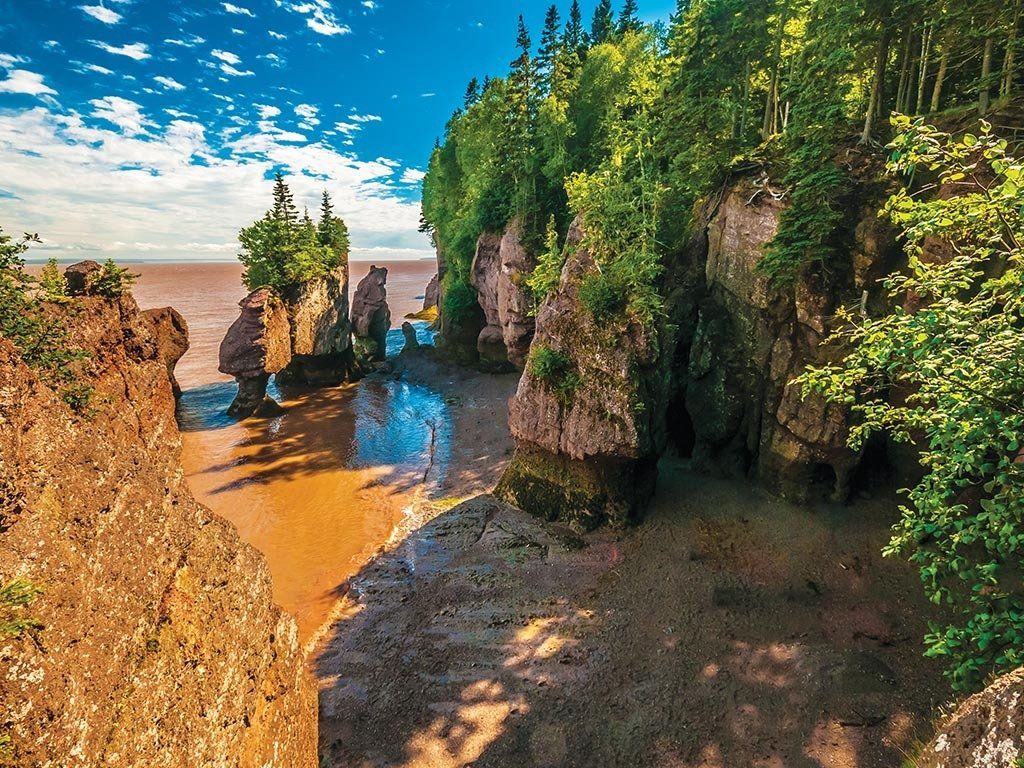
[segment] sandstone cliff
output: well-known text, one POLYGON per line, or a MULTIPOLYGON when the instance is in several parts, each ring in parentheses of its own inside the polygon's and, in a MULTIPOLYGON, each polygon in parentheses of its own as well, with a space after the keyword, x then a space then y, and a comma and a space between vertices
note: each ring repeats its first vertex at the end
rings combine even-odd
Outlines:
POLYGON ((581 219, 570 228, 565 248, 566 258, 558 289, 546 299, 537 314, 533 353, 555 362, 543 368, 529 364, 509 405, 509 426, 517 445, 516 454, 494 493, 522 509, 553 519, 569 519, 587 528, 606 521, 621 525, 638 517, 653 491, 657 459, 664 448, 669 360, 656 334, 633 321, 613 328, 597 320, 581 306, 578 292, 581 281, 595 270, 594 258, 583 244, 584 232, 581 219), (640 401, 651 407, 638 408, 640 401))
MULTIPOLYGON (((506 500, 540 514, 591 524, 605 520, 622 523, 639 515, 653 486, 657 461, 671 436, 680 451, 706 470, 752 477, 783 496, 800 501, 821 495, 844 500, 863 458, 847 447, 849 412, 814 397, 804 400, 792 381, 811 363, 822 363, 843 352, 825 344, 837 307, 866 301, 873 308, 885 300, 877 280, 899 265, 902 254, 889 228, 878 220, 879 194, 869 183, 855 185, 848 240, 826 273, 818 264, 806 265, 791 283, 773 283, 759 267, 787 204, 765 178, 736 177, 704 208, 689 243, 666 259, 662 287, 666 316, 647 329, 615 317, 598 323, 581 304, 577 286, 594 268, 579 219, 569 232, 560 286, 538 311, 531 355, 541 351, 563 372, 526 370, 510 406, 510 428, 519 448, 497 491, 506 500)), ((473 272, 489 322, 499 314, 483 297, 490 289, 491 263, 500 261, 496 238, 483 236, 473 272)))
POLYGON ((174 417, 174 400, 158 335, 129 295, 115 301, 93 297, 77 298, 70 328, 75 344, 89 353, 86 376, 93 389, 93 412, 77 416, 21 362, 13 346, 0 338, 0 584, 23 578, 42 590, 27 610, 42 626, 38 631, 0 638, 0 736, 9 739, 8 762, 16 766, 269 766, 309 768, 316 765, 316 694, 306 675, 293 621, 272 604, 270 575, 261 555, 240 541, 234 528, 197 503, 188 491, 179 461, 180 440, 174 417))
POLYGON ((535 328, 535 322, 532 315, 533 299, 524 281, 536 266, 535 260, 523 244, 523 234, 520 222, 513 220, 502 235, 485 233, 479 238, 469 280, 477 292, 477 299, 483 311, 486 324, 477 337, 477 350, 484 364, 499 368, 508 363, 521 370, 524 366, 535 328))

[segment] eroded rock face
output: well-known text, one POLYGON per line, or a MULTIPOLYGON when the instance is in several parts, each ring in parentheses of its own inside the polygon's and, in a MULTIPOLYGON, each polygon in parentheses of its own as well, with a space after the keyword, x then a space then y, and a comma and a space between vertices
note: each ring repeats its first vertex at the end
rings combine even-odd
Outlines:
POLYGON ((668 366, 657 332, 626 319, 614 327, 598 322, 580 303, 578 291, 582 279, 596 269, 592 257, 583 243, 583 225, 578 219, 570 230, 566 245, 566 259, 559 286, 544 302, 537 315, 531 355, 545 355, 556 363, 557 374, 544 376, 528 363, 509 408, 509 426, 517 445, 516 455, 498 486, 496 495, 525 510, 552 519, 567 519, 589 528, 606 521, 621 525, 637 518, 653 491, 656 461, 665 445, 664 410, 667 404, 668 366), (637 408, 641 401, 651 407, 637 408))
POLYGON ((532 295, 524 283, 536 266, 536 261, 522 244, 522 228, 518 221, 514 221, 507 230, 501 241, 499 262, 500 266, 497 283, 498 316, 509 361, 519 369, 524 367, 535 330, 535 320, 531 313, 533 306, 532 295))
POLYGON ((260 288, 244 298, 239 304, 241 311, 239 318, 230 327, 220 347, 219 370, 223 373, 234 376, 239 386, 238 395, 228 411, 233 418, 246 418, 267 409, 273 409, 275 404, 266 396, 266 387, 270 376, 284 370, 292 361, 292 349, 290 324, 287 310, 282 300, 272 288, 260 288))
POLYGON ((914 764, 919 768, 1014 768, 1024 756, 1024 668, 1000 678, 987 689, 964 702, 955 713, 938 727, 938 734, 924 749, 914 764))
POLYGON ((423 305, 423 309, 425 310, 439 306, 440 294, 439 274, 435 274, 431 279, 425 289, 423 305))
POLYGON ((793 381, 810 363, 821 364, 839 356, 842 350, 822 345, 831 331, 831 319, 843 300, 847 301, 875 275, 888 270, 894 240, 874 222, 857 227, 857 242, 848 264, 834 264, 828 276, 811 264, 790 285, 778 287, 757 267, 776 232, 784 204, 743 180, 726 190, 717 208, 709 215, 705 256, 698 251, 685 257, 705 261, 705 286, 697 306, 697 321, 680 383, 685 393, 685 408, 694 436, 696 462, 705 468, 742 474, 751 473, 773 490, 799 502, 820 494, 840 500, 848 495, 850 478, 861 458, 846 446, 851 416, 845 407, 827 403, 815 395, 805 399, 793 381))
POLYGON ((164 308, 147 310, 143 313, 153 326, 154 335, 158 348, 158 354, 165 364, 175 397, 180 397, 181 389, 175 377, 174 371, 178 362, 189 349, 188 325, 183 316, 173 308, 164 308))
POLYGON ((420 346, 415 328, 410 322, 406 321, 402 325, 401 329, 404 337, 404 343, 403 352, 407 350, 410 351, 418 349, 420 346))
POLYGON ((292 360, 279 376, 281 383, 295 383, 322 386, 335 386, 356 377, 357 372, 352 345, 352 329, 349 317, 348 284, 348 271, 346 265, 333 274, 290 287, 281 292, 288 316, 290 330, 292 360))
POLYGON ((352 303, 352 328, 357 339, 373 342, 366 346, 366 354, 372 362, 384 361, 386 354, 386 337, 391 324, 391 315, 387 300, 386 282, 387 278, 387 268, 372 266, 369 272, 358 284, 352 303))
POLYGON ((11 739, 13 766, 61 765, 70 768, 115 764, 140 768, 195 766, 309 768, 316 766, 316 696, 306 672, 293 621, 273 605, 269 572, 261 555, 240 541, 235 528, 197 503, 189 492, 180 463, 180 443, 166 361, 154 329, 128 295, 115 302, 92 297, 79 300, 68 326, 75 344, 90 353, 86 382, 94 388, 95 414, 80 418, 24 364, 8 341, 0 338, 0 584, 19 577, 43 588, 27 613, 43 625, 34 639, 28 634, 0 639, 0 732, 11 739))
POLYGON ((535 322, 531 314, 532 298, 524 282, 535 267, 535 261, 522 244, 522 230, 518 221, 512 221, 503 235, 487 233, 480 236, 471 270, 470 282, 477 292, 477 299, 484 313, 485 326, 478 336, 477 350, 483 363, 499 369, 507 362, 520 369, 524 367, 535 327, 535 322))

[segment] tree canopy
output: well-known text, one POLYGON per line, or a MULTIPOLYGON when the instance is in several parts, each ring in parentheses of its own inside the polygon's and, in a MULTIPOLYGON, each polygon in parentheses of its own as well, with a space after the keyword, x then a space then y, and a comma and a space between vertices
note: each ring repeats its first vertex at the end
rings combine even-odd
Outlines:
POLYGON ((242 247, 239 258, 244 267, 243 281, 251 291, 264 286, 279 288, 300 283, 330 274, 346 262, 349 249, 349 235, 344 221, 335 215, 329 193, 323 193, 319 219, 315 223, 306 211, 300 215, 292 194, 282 175, 279 171, 275 177, 273 192, 273 206, 262 218, 240 231, 239 240, 242 247))

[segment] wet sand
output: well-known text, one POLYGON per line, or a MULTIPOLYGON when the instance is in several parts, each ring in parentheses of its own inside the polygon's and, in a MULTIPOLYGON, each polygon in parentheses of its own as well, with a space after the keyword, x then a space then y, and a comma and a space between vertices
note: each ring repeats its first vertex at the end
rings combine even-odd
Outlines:
MULTIPOLYGON (((224 333, 237 315, 237 302, 245 294, 238 263, 128 264, 141 278, 133 293, 141 307, 175 306, 189 322, 191 348, 176 370, 184 392, 178 409, 183 441, 183 464, 192 490, 200 501, 236 525, 243 538, 266 555, 274 580, 275 601, 296 617, 302 638, 312 637, 336 605, 339 589, 382 545, 429 487, 423 484, 423 475, 432 463, 438 474, 447 464, 447 406, 442 393, 400 381, 371 378, 356 385, 329 390, 275 392, 287 409, 283 417, 235 423, 224 415, 236 389, 232 380, 217 372, 217 352, 224 333)), ((389 298, 396 327, 405 314, 421 309, 421 293, 435 270, 432 262, 389 263, 389 298)), ((353 262, 351 270, 353 288, 371 265, 353 262)))

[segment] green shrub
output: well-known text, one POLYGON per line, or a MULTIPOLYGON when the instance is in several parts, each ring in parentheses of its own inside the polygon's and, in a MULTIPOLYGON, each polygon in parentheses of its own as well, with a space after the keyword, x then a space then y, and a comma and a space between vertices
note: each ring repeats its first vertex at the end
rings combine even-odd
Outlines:
POLYGON ((68 301, 67 282, 55 258, 50 258, 40 272, 39 284, 43 291, 47 300, 58 303, 62 303, 68 301))
POLYGON ((118 266, 111 258, 102 264, 100 269, 89 276, 86 288, 88 293, 111 299, 116 299, 130 291, 140 275, 132 273, 127 269, 118 266))
POLYGON ((580 302, 597 322, 606 322, 621 314, 625 310, 627 303, 625 286, 618 283, 612 274, 602 272, 589 274, 584 277, 579 286, 579 294, 580 302))
POLYGON ((42 625, 36 620, 26 615, 26 609, 31 603, 42 591, 39 587, 24 579, 15 579, 0 588, 0 639, 17 638, 26 633, 30 633, 41 629, 42 625))
POLYGON ((559 238, 555 218, 552 214, 547 225, 544 249, 539 256, 537 265, 527 280, 527 284, 535 299, 538 304, 558 287, 565 258, 563 249, 559 247, 559 238))
POLYGON ((858 448, 872 433, 882 432, 899 442, 918 443, 924 475, 909 495, 885 555, 905 557, 918 567, 928 599, 951 608, 955 618, 945 626, 934 624, 925 639, 928 656, 943 659, 954 688, 967 691, 981 686, 989 676, 1024 665, 1024 506, 1024 369, 1024 251, 1024 162, 1008 154, 1006 141, 996 138, 984 122, 979 136, 968 134, 957 140, 918 121, 896 120, 900 134, 891 145, 890 172, 908 177, 936 174, 933 187, 957 188, 957 195, 924 198, 914 189, 901 189, 887 201, 885 213, 905 234, 910 273, 891 275, 886 282, 895 309, 881 318, 862 318, 854 311, 842 310, 837 338, 851 350, 840 364, 811 369, 800 378, 805 390, 850 407, 861 421, 851 432, 851 444, 858 448), (923 260, 925 239, 931 236, 952 244, 954 255, 947 260, 923 260), (893 387, 909 395, 898 402, 888 396, 893 387), (905 307, 906 296, 917 297, 912 308, 905 307))
POLYGON ((574 369, 572 361, 567 355, 543 344, 533 346, 531 350, 527 362, 527 368, 531 374, 543 382, 555 392, 559 400, 564 403, 570 401, 574 393, 582 385, 582 378, 574 369))
POLYGON ((35 283, 26 273, 22 256, 33 242, 38 242, 38 236, 26 234, 21 240, 15 241, 0 228, 0 335, 8 339, 18 351, 24 363, 36 371, 42 381, 59 393, 72 408, 80 412, 85 410, 91 396, 91 388, 81 381, 79 366, 87 356, 82 350, 74 348, 69 339, 63 316, 44 307, 37 295, 35 283))

